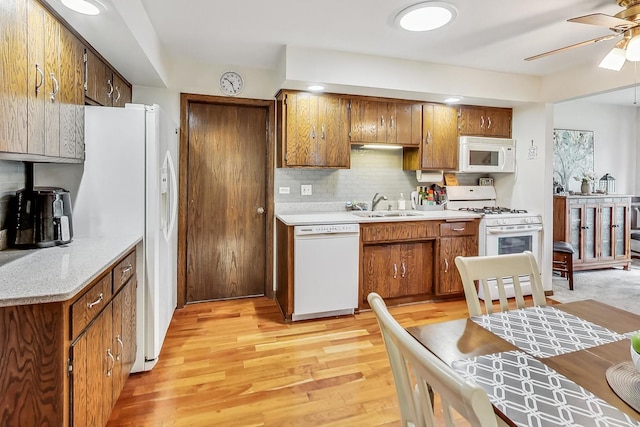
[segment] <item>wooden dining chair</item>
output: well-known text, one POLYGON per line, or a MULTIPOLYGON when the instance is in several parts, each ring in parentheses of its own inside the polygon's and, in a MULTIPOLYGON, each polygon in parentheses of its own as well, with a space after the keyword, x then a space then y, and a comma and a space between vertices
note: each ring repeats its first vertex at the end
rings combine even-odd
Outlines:
POLYGON ((509 303, 505 289, 505 284, 513 285, 516 307, 521 308, 526 306, 522 290, 522 280, 529 280, 531 289, 534 306, 546 306, 546 300, 537 263, 533 255, 529 250, 521 253, 491 256, 475 256, 465 257, 459 256, 455 258, 455 262, 462 279, 465 296, 470 316, 478 316, 483 314, 478 293, 478 287, 482 287, 483 293, 487 299, 483 302, 487 314, 493 313, 495 309, 491 298, 490 285, 497 285, 500 311, 509 311, 509 303))
POLYGON ((439 395, 446 427, 455 426, 452 408, 473 426, 488 427, 503 425, 496 417, 486 392, 477 384, 464 378, 428 350, 406 331, 389 312, 383 299, 376 293, 370 293, 367 298, 370 306, 376 315, 382 334, 389 359, 393 375, 400 406, 402 426, 431 427, 436 425, 432 395, 432 392, 439 395))

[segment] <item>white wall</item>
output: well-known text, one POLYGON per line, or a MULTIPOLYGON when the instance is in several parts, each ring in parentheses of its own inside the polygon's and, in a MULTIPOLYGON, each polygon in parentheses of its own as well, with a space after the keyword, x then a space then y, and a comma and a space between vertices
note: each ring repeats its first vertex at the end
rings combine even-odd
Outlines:
MULTIPOLYGON (((638 142, 637 108, 632 106, 628 107, 594 103, 583 101, 571 101, 556 104, 554 108, 554 128, 566 129, 589 130, 594 131, 594 171, 598 178, 609 172, 616 180, 616 194, 635 194, 639 188, 636 171, 638 162, 638 142)), ((572 181, 568 190, 579 191, 580 182, 572 181)))

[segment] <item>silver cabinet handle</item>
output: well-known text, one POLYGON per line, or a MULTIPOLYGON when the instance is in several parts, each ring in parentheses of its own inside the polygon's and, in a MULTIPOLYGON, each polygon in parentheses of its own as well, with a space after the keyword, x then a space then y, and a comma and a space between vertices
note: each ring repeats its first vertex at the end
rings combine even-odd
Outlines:
POLYGON ((43 71, 40 69, 39 64, 35 64, 37 74, 41 75, 40 76, 40 82, 36 84, 35 91, 37 95, 45 81, 45 77, 43 71))
POLYGON ((133 268, 132 264, 128 264, 127 267, 123 268, 121 272, 121 281, 125 279, 127 275, 133 268))
POLYGON ((55 101, 55 98, 57 94, 59 91, 59 85, 54 73, 50 73, 50 76, 54 84, 54 88, 53 92, 50 93, 50 97, 51 101, 55 101))
POLYGON ((430 130, 427 130, 427 135, 425 139, 425 141, 427 144, 431 143, 432 139, 431 132, 430 130))
POLYGON ((321 137, 324 141, 326 135, 325 134, 325 127, 323 123, 321 126, 321 137))
POLYGON ((481 126, 479 127, 484 128, 484 123, 485 121, 484 116, 481 116, 481 126))
POLYGON ((444 260, 445 264, 445 268, 444 272, 447 273, 448 273, 449 265, 448 260, 446 259, 444 260))
POLYGON ((119 334, 116 337, 116 341, 117 341, 120 347, 120 351, 119 352, 116 356, 116 360, 120 361, 124 350, 124 344, 119 334))
POLYGON ((257 213, 260 214, 264 214, 265 210, 264 207, 258 207, 257 209, 257 213))
POLYGON ((487 118, 488 122, 487 129, 490 129, 491 127, 492 122, 490 117, 487 118))
POLYGON ((393 267, 393 277, 394 279, 397 278, 397 266, 394 262, 393 267))
POLYGON ((107 83, 109 86, 109 90, 106 97, 111 98, 114 90, 114 89, 113 85, 110 78, 109 80, 108 78, 107 83))
POLYGON ((115 360, 113 355, 111 352, 110 348, 109 347, 106 351, 107 357, 109 357, 112 363, 110 368, 107 368, 106 375, 107 377, 111 377, 113 370, 115 366, 115 360))
POLYGON ((118 86, 115 86, 115 91, 117 94, 117 95, 114 100, 115 103, 116 101, 116 103, 120 100, 121 96, 121 94, 119 90, 118 86))
POLYGON ((381 116, 381 120, 380 124, 381 122, 381 127, 384 127, 385 123, 384 118, 384 116, 381 116))
POLYGON ((103 301, 104 297, 103 293, 101 292, 99 295, 98 299, 92 302, 87 304, 87 307, 90 309, 94 307, 96 305, 103 301))
POLYGON ((390 118, 390 128, 393 128, 394 126, 394 118, 392 115, 390 118))
POLYGON ((460 232, 465 231, 465 230, 464 226, 463 228, 453 228, 452 231, 455 231, 460 232))
POLYGON ((401 265, 401 277, 404 278, 406 273, 406 267, 404 262, 402 262, 401 265))
POLYGON ((311 133, 310 135, 312 139, 315 139, 316 135, 316 132, 315 125, 314 126, 313 124, 311 133))

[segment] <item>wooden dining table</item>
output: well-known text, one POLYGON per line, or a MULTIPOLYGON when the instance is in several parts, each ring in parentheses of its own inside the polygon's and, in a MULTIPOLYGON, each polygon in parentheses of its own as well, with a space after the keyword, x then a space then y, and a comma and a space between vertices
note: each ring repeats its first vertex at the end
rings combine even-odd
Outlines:
MULTIPOLYGON (((481 325, 477 318, 456 320, 411 327, 407 328, 408 332, 434 354, 451 366, 461 363, 455 361, 474 360, 481 356, 514 351, 521 351, 526 353, 593 394, 628 415, 631 419, 640 421, 640 414, 619 397, 612 389, 607 381, 606 374, 608 368, 621 362, 630 361, 630 340, 626 338, 603 344, 555 355, 537 355, 528 350, 524 350, 481 325)), ((548 306, 619 334, 626 334, 640 330, 640 316, 594 300, 579 301, 548 306)), ((494 405, 496 412, 507 424, 516 425, 505 415, 494 405)), ((513 331, 506 331, 508 336, 513 331)))

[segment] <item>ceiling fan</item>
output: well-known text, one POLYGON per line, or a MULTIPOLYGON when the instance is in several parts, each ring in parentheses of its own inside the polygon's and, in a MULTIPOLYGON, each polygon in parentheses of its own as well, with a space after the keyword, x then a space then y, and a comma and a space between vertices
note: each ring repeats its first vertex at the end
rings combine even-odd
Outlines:
POLYGON ((640 0, 616 0, 618 5, 626 9, 618 13, 613 16, 599 13, 592 14, 569 19, 568 22, 572 22, 607 27, 614 33, 608 35, 588 40, 533 56, 524 59, 527 61, 534 60, 571 49, 617 38, 622 37, 600 63, 599 67, 617 71, 621 70, 626 60, 633 62, 640 61, 640 0))

